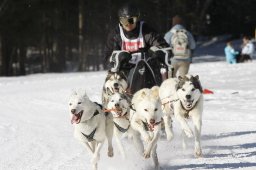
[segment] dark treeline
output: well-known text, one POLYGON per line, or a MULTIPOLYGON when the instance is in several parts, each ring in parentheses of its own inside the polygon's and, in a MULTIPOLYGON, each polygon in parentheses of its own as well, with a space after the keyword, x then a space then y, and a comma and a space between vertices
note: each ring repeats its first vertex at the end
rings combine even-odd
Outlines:
MULTIPOLYGON (((106 0, 104 1, 96 0, 14 0, 0 0, 0 76, 5 76, 22 75, 39 72, 45 73, 50 72, 85 71, 102 69, 103 65, 103 54, 104 46, 107 34, 112 27, 118 23, 117 12, 120 5, 128 1, 120 0, 106 0)), ((141 10, 141 18, 145 19, 149 24, 163 35, 170 27, 170 18, 176 14, 181 14, 185 18, 187 27, 196 37, 201 36, 212 36, 225 34, 229 34, 237 37, 243 34, 254 35, 254 31, 256 26, 256 0, 227 0, 223 1, 213 0, 135 0, 141 10)))

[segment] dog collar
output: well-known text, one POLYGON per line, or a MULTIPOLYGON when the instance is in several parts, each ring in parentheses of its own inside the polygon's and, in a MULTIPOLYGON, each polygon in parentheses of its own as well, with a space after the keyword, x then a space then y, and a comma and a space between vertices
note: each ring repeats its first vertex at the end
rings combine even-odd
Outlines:
POLYGON ((93 138, 97 128, 96 128, 88 135, 87 135, 81 132, 84 137, 89 141, 87 142, 90 142, 94 140, 94 138, 93 138))

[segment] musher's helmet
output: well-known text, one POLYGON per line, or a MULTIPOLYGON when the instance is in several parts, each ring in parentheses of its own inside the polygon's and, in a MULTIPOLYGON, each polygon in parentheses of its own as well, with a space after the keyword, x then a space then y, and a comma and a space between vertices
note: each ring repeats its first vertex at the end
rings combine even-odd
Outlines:
POLYGON ((133 4, 129 3, 128 3, 124 5, 118 10, 118 15, 120 23, 124 25, 129 24, 127 23, 132 24, 133 24, 137 22, 140 15, 140 12, 137 6, 133 4))

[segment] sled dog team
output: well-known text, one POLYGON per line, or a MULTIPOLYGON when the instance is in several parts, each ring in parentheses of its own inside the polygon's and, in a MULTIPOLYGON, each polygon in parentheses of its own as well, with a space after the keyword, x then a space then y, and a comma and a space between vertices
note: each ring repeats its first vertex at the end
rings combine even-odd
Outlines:
POLYGON ((157 154, 157 142, 160 136, 160 132, 163 127, 168 141, 172 140, 173 136, 172 125, 172 121, 173 117, 180 123, 183 135, 183 140, 182 142, 184 149, 186 145, 186 137, 190 138, 194 136, 195 141, 194 146, 194 153, 196 157, 201 157, 202 153, 200 140, 201 132, 203 105, 203 99, 202 88, 198 76, 186 75, 185 77, 171 78, 164 81, 160 87, 156 86, 149 88, 144 88, 136 92, 132 97, 126 93, 127 86, 127 81, 125 77, 122 73, 115 73, 109 72, 104 83, 102 95, 102 106, 90 100, 85 91, 79 90, 72 93, 69 103, 69 111, 71 115, 71 122, 74 126, 74 135, 86 148, 92 156, 91 162, 94 170, 97 170, 97 163, 100 157, 100 151, 106 138, 108 145, 108 157, 114 156, 114 152, 112 142, 114 136, 118 148, 122 156, 125 158, 125 149, 121 141, 121 137, 125 134, 131 138, 136 149, 140 155, 147 159, 151 157, 153 161, 155 169, 160 169, 157 154), (192 131, 187 122, 191 119, 195 129, 192 131))

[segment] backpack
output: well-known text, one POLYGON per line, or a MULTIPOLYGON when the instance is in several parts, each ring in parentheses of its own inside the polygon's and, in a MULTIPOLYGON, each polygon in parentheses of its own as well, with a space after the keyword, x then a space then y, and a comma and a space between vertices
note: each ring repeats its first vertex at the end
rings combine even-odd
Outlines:
POLYGON ((171 38, 171 44, 173 48, 173 52, 174 56, 182 56, 187 57, 188 53, 188 37, 187 30, 183 29, 176 29, 178 30, 173 30, 172 32, 173 34, 171 38))

